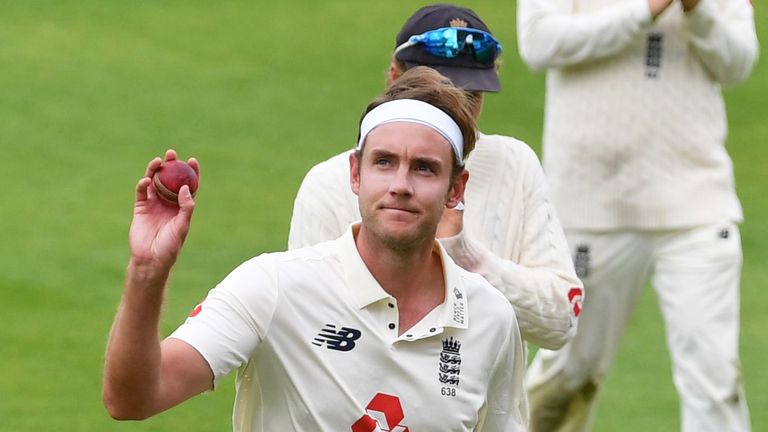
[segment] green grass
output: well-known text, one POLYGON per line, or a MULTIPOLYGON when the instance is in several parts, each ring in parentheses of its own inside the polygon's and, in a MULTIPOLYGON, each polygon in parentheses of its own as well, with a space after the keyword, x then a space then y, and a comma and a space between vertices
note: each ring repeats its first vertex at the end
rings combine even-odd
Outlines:
MULTIPOLYGON (((100 391, 104 345, 121 291, 134 186, 149 159, 170 147, 202 161, 203 177, 193 228, 173 278, 162 326, 165 333, 176 327, 210 287, 247 256, 285 248, 292 198, 305 171, 316 162, 353 145, 360 110, 382 87, 396 30, 420 2, 291 1, 275 2, 29 0, 22 2, 0 1, 0 177, 5 187, 0 212, 0 318, 0 431, 204 431, 229 429, 233 393, 231 377, 216 391, 143 423, 114 423, 101 406, 100 391)), ((742 228, 745 257, 742 296, 742 358, 754 430, 768 430, 768 374, 764 371, 767 317, 768 205, 763 198, 768 181, 767 68, 761 63, 747 84, 727 92, 731 122, 730 147, 747 220, 742 228)), ((649 289, 641 300, 605 389, 595 431, 671 431, 677 429, 677 402, 670 378, 669 364, 654 296, 649 289)), ((481 126, 485 131, 518 136, 539 149, 543 102, 543 75, 529 73, 517 58, 513 3, 487 0, 472 3, 504 44, 503 93, 489 96, 481 126)), ((758 9, 758 29, 764 36, 768 17, 758 9)))

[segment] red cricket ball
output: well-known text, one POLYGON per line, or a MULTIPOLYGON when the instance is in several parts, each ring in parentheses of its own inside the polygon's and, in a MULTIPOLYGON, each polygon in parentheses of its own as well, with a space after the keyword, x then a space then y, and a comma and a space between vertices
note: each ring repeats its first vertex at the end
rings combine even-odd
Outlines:
POLYGON ((153 184, 158 196, 170 203, 178 205, 178 192, 183 185, 188 185, 192 196, 194 196, 198 187, 199 177, 193 168, 185 162, 177 160, 163 162, 159 169, 155 173, 153 177, 153 184))

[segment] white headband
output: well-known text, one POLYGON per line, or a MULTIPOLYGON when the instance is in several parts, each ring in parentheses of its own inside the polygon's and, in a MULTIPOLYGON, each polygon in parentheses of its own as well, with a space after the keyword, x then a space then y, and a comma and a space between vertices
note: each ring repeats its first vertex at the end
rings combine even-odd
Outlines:
POLYGON ((398 99, 381 104, 366 114, 360 125, 360 137, 356 149, 361 150, 368 134, 377 127, 387 123, 396 122, 406 122, 422 124, 431 128, 444 137, 450 144, 454 150, 455 158, 459 164, 463 166, 463 136, 457 123, 448 115, 437 107, 422 101, 411 99, 398 99))

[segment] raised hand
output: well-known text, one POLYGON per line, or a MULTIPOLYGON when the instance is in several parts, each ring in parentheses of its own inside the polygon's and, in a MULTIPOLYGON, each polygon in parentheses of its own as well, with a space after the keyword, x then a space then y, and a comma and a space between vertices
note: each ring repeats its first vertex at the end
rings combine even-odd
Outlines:
MULTIPOLYGON (((174 264, 189 230, 195 203, 188 186, 183 186, 179 192, 178 206, 166 202, 158 196, 152 184, 152 177, 164 161, 158 157, 149 162, 144 177, 140 179, 136 187, 136 197, 133 218, 129 234, 129 239, 131 258, 135 263, 155 265, 160 268, 169 269, 174 264)), ((176 160, 178 154, 173 150, 167 150, 165 156, 166 161, 176 160)), ((199 176, 199 164, 196 159, 192 158, 187 161, 199 176)))

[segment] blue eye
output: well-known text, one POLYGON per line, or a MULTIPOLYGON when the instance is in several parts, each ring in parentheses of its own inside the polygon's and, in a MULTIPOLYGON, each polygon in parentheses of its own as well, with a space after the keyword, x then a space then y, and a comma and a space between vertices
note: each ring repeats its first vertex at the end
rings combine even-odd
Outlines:
POLYGON ((433 172, 433 171, 432 167, 428 164, 419 164, 416 166, 416 170, 422 172, 429 172, 429 173, 433 172))

